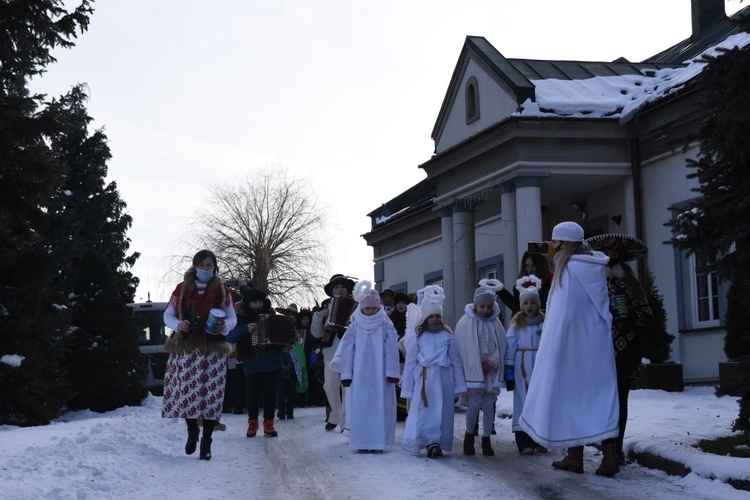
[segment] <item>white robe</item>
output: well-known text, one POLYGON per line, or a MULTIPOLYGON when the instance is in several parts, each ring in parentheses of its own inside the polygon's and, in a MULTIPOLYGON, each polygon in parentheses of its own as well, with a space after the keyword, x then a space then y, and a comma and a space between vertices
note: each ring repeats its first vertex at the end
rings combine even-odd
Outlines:
POLYGON ((543 322, 518 328, 514 325, 510 326, 507 332, 507 347, 505 359, 505 364, 514 366, 515 387, 513 397, 513 408, 512 431, 517 432, 522 430, 518 424, 518 420, 524 407, 527 391, 531 380, 541 336, 543 322))
POLYGON ((535 362, 534 373, 519 422, 520 427, 536 442, 551 448, 562 448, 595 443, 618 436, 618 418, 619 410, 614 353, 611 338, 611 317, 604 269, 609 259, 598 251, 592 255, 575 255, 570 258, 559 282, 554 284, 548 299, 544 330, 535 362))
POLYGON ((467 390, 455 340, 446 330, 437 333, 425 332, 420 336, 410 335, 408 339, 404 369, 401 385, 401 396, 411 400, 401 446, 406 451, 416 453, 434 443, 439 444, 442 450, 451 451, 453 442, 454 418, 454 396, 467 390), (423 386, 425 394, 424 399, 422 395, 423 386))
POLYGON ((350 433, 349 447, 353 450, 384 450, 387 444, 394 444, 396 423, 396 397, 395 384, 388 382, 387 377, 399 378, 398 334, 381 307, 375 315, 365 317, 359 308, 354 314, 356 320, 351 323, 339 346, 341 357, 341 380, 352 380, 350 387, 346 388, 346 418, 350 433))

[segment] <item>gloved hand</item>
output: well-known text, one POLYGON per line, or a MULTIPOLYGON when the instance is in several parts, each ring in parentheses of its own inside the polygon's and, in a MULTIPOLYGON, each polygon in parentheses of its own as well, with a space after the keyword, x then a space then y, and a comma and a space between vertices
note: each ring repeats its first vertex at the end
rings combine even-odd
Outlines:
POLYGON ((341 380, 341 384, 345 387, 350 387, 352 380, 350 379, 343 379, 345 380, 341 380))
POLYGON ((505 381, 506 389, 509 391, 513 391, 515 387, 515 381, 513 380, 507 380, 505 381))
POLYGON ((493 364, 489 361, 483 361, 482 364, 482 369, 484 374, 488 373, 493 367, 493 364))
POLYGON ((387 377, 387 381, 394 384, 398 383, 399 379, 396 377, 387 377))

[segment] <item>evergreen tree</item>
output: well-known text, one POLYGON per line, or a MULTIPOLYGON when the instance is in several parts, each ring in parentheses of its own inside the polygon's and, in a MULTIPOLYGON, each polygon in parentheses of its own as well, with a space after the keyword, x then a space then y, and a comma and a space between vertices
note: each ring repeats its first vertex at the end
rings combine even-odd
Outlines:
MULTIPOLYGON (((722 50, 716 57, 706 57, 708 63, 699 80, 699 90, 705 98, 706 120, 699 134, 700 151, 697 159, 689 161, 688 166, 692 171, 687 177, 699 180, 697 191, 702 196, 670 223, 681 234, 671 242, 679 248, 694 252, 707 262, 708 271, 715 271, 721 280, 732 281, 726 318, 727 324, 726 353, 728 358, 744 363, 744 395, 740 404, 745 410, 735 422, 734 429, 750 432, 750 381, 747 377, 750 360, 750 336, 748 332, 747 313, 750 308, 750 141, 750 47, 722 50)), ((746 20, 745 32, 750 26, 746 20)))
POLYGON ((671 345, 676 336, 667 333, 667 316, 666 311, 663 305, 663 297, 659 292, 655 284, 654 276, 652 272, 648 271, 643 281, 643 287, 647 296, 649 306, 652 312, 652 318, 648 321, 645 341, 646 347, 644 356, 654 363, 663 363, 669 359, 671 355, 671 345))
POLYGON ((72 298, 71 305, 73 329, 66 339, 66 355, 64 365, 75 395, 67 402, 69 407, 106 411, 125 405, 138 405, 146 394, 142 381, 145 375, 145 365, 138 348, 136 326, 126 304, 132 301, 138 281, 128 270, 134 264, 139 254, 126 255, 131 241, 125 236, 133 221, 125 212, 126 204, 120 199, 115 182, 105 185, 104 180, 107 174, 107 162, 111 157, 106 136, 101 129, 89 136, 88 125, 91 121, 86 108, 87 95, 79 84, 58 101, 53 101, 50 106, 60 110, 60 114, 66 116, 65 129, 51 140, 52 149, 66 168, 62 191, 54 208, 55 245, 61 267, 60 285, 72 298))
POLYGON ((61 288, 55 286, 60 267, 50 239, 52 216, 50 208, 58 195, 65 169, 49 148, 49 138, 60 131, 63 121, 54 109, 43 107, 44 95, 30 95, 28 79, 44 72, 47 65, 55 61, 50 51, 56 47, 71 48, 78 31, 87 30, 91 10, 88 0, 82 0, 79 6, 70 12, 66 11, 59 0, 10 0, 0 2, 0 303, 3 313, 0 335, 0 356, 9 356, 0 365, 0 424, 29 425, 42 424, 57 416, 69 393, 64 371, 60 366, 61 339, 69 331, 70 311, 65 308, 67 298, 61 288))

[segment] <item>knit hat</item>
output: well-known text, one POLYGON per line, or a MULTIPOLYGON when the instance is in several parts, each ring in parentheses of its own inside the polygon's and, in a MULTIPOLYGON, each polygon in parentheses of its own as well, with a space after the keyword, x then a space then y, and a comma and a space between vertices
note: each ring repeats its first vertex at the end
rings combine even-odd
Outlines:
POLYGON ((372 283, 367 280, 362 280, 355 285, 353 293, 353 297, 359 304, 359 308, 374 307, 381 307, 381 303, 380 294, 372 287, 372 283))
POLYGON ((246 302, 259 301, 263 301, 266 299, 266 295, 264 291, 256 288, 248 288, 243 294, 243 301, 246 302))
POLYGON ((329 283, 324 286, 324 290, 327 296, 331 296, 333 292, 333 287, 338 284, 342 284, 346 286, 346 287, 350 294, 355 284, 354 280, 350 277, 342 274, 335 274, 330 278, 329 283))
POLYGON ((539 293, 542 283, 538 277, 534 275, 528 275, 517 280, 516 285, 516 289, 519 293, 519 304, 523 305, 524 301, 528 298, 534 299, 538 306, 541 307, 541 301, 539 293))
POLYGON ((503 289, 503 285, 499 280, 493 279, 483 279, 479 281, 479 286, 474 293, 473 304, 475 308, 480 302, 495 302, 496 298, 496 292, 497 292, 503 289))
POLYGON ((404 302, 408 305, 411 301, 407 293, 401 292, 396 292, 394 295, 394 304, 396 304, 400 302, 404 302))
POLYGON ((420 306, 420 320, 422 321, 426 320, 429 316, 436 314, 442 317, 443 313, 443 304, 445 297, 444 289, 438 285, 429 285, 422 290, 424 298, 423 299, 420 306))
POLYGON ((582 242, 584 238, 584 232, 582 227, 576 223, 571 221, 558 223, 553 229, 552 236, 552 240, 557 241, 582 242))

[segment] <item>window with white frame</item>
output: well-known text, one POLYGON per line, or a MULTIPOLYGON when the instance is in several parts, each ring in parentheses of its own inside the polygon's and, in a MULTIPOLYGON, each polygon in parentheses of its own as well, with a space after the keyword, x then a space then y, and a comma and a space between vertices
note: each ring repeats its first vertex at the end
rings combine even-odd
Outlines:
POLYGON ((706 260, 691 253, 689 260, 689 270, 691 286, 690 295, 691 297, 693 328, 702 328, 719 326, 720 322, 719 309, 719 291, 718 280, 715 272, 709 272, 706 268, 706 260))

